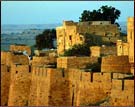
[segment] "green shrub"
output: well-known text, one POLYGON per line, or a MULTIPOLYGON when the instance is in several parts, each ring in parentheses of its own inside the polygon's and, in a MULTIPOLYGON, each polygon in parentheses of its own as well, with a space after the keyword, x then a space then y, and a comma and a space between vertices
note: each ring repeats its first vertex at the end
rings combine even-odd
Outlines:
POLYGON ((85 45, 77 44, 79 45, 74 45, 73 47, 69 49, 64 52, 64 56, 89 56, 90 54, 90 50, 88 46, 84 44, 85 45))

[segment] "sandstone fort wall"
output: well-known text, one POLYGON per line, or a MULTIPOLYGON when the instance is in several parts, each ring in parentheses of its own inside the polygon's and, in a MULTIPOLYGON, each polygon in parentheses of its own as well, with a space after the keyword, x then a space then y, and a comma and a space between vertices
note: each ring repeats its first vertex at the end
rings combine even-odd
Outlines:
POLYGON ((33 67, 35 65, 44 65, 56 63, 56 57, 50 57, 46 56, 42 57, 38 57, 34 56, 32 62, 33 67))
POLYGON ((102 60, 101 68, 101 72, 116 72, 121 73, 119 72, 124 73, 130 73, 130 65, 128 60, 128 56, 106 56, 108 57, 103 57, 102 60))
POLYGON ((111 55, 116 55, 117 53, 117 48, 112 46, 107 46, 103 47, 97 46, 91 46, 90 48, 90 52, 91 52, 90 56, 94 56, 97 57, 111 55))
POLYGON ((57 59, 57 67, 60 68, 85 68, 87 65, 88 64, 96 63, 98 60, 98 58, 96 57, 60 57, 58 58, 57 59))
POLYGON ((1 64, 6 64, 4 65, 10 66, 11 62, 12 54, 9 52, 5 52, 1 51, 1 64))
POLYGON ((6 66, 8 65, 1 64, 1 106, 7 106, 8 105, 8 101, 9 89, 11 83, 10 80, 10 67, 6 66))
POLYGON ((133 95, 134 91, 134 80, 113 80, 112 83, 111 97, 110 104, 114 106, 120 106, 118 105, 125 106, 133 106, 134 102, 134 93, 133 95))
POLYGON ((28 104, 30 89, 31 84, 31 80, 30 69, 28 65, 13 65, 15 64, 11 65, 11 81, 9 93, 9 98, 8 105, 11 106, 17 105, 18 106, 27 106, 28 104))
MULTIPOLYGON (((59 55, 63 54, 66 49, 72 48, 73 45, 78 44, 83 44, 85 39, 84 34, 87 33, 96 35, 100 35, 101 36, 105 38, 101 38, 105 41, 107 41, 111 42, 109 41, 115 42, 120 34, 117 25, 109 24, 110 23, 106 24, 102 24, 96 25, 98 24, 92 24, 92 22, 82 22, 78 23, 71 21, 64 21, 62 26, 56 28, 57 42, 57 51, 58 55, 59 55)), ((105 23, 103 22, 101 21, 101 23, 105 23)))
POLYGON ((90 104, 95 103, 100 100, 105 98, 110 94, 111 88, 111 77, 110 73, 103 73, 105 74, 99 73, 95 73, 93 74, 89 72, 84 72, 82 69, 81 71, 76 69, 54 69, 39 67, 33 67, 32 76, 32 82, 30 100, 30 105, 58 105, 56 106, 65 105, 82 105, 88 103, 90 104), (85 90, 90 90, 93 91, 89 93, 85 90), (88 97, 87 101, 86 98, 86 97, 88 97), (46 85, 42 85, 45 84, 46 82, 46 85))
POLYGON ((10 51, 12 52, 23 51, 27 51, 28 55, 31 55, 31 48, 29 46, 21 45, 10 45, 10 51))

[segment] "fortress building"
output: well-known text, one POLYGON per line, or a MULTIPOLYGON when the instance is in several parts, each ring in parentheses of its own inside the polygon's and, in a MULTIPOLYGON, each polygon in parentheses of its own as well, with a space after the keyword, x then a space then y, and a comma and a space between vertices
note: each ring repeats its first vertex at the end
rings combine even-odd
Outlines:
MULTIPOLYGON (((30 53, 29 49, 25 47, 18 48, 18 46, 14 46, 10 48, 10 52, 1 52, 1 106, 94 106, 134 106, 134 75, 133 71, 134 67, 134 55, 133 51, 134 47, 134 39, 133 18, 128 18, 128 42, 124 46, 122 41, 118 41, 117 50, 116 52, 116 47, 100 47, 94 46, 90 48, 92 52, 91 57, 75 57, 77 56, 69 57, 57 57, 52 55, 44 56, 33 56, 33 59, 29 59, 26 55, 21 54, 20 51, 28 50, 27 51, 29 55, 30 53), (88 65, 98 64, 102 65, 100 66, 101 72, 97 68, 96 71, 92 71, 92 68, 88 68, 88 65), (123 52, 126 46, 128 46, 127 50, 123 52), (56 64, 58 66, 52 66, 56 64), (122 49, 120 50, 120 46, 122 49)), ((82 23, 76 23, 72 22, 64 22, 63 27, 57 27, 57 41, 60 41, 58 47, 58 54, 61 54, 64 50, 77 43, 83 43, 85 39, 82 34, 78 33, 81 30, 77 30, 80 28, 85 31, 87 27, 88 22, 81 24, 85 25, 78 25, 82 23)), ((90 26, 100 26, 101 22, 97 21, 95 22, 90 22, 90 26)), ((104 21, 101 26, 114 26, 108 22, 104 21)), ((110 32, 113 31, 112 36, 118 34, 111 29, 110 32)), ((105 29, 104 33, 107 31, 105 29)), ((100 36, 105 36, 104 34, 100 36)))
POLYGON ((113 41, 114 43, 115 38, 119 36, 120 32, 119 34, 119 30, 117 26, 118 25, 113 24, 112 25, 110 21, 95 21, 81 22, 65 21, 64 21, 62 26, 56 28, 57 38, 57 51, 58 55, 63 54, 63 52, 67 49, 71 48, 73 45, 78 44, 83 44, 85 39, 84 35, 87 34, 85 33, 92 34, 102 36, 104 40, 111 41, 113 41))
POLYGON ((134 63, 134 18, 133 17, 129 17, 127 21, 127 41, 125 44, 122 40, 118 40, 117 43, 117 55, 119 56, 124 55, 128 55, 129 57, 129 59, 130 63, 134 63))
POLYGON ((129 17, 127 21, 127 42, 126 43, 121 40, 118 40, 117 43, 117 55, 119 56, 123 56, 124 55, 128 56, 130 64, 131 64, 131 70, 134 75, 134 17, 129 17))

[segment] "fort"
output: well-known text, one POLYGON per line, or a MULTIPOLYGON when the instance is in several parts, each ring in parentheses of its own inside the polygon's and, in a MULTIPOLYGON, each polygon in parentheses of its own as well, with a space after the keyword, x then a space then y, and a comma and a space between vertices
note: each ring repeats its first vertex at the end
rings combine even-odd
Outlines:
POLYGON ((119 37, 120 33, 118 28, 117 25, 113 24, 112 24, 108 21, 95 21, 81 22, 65 21, 64 21, 62 26, 56 28, 57 38, 57 46, 58 52, 57 50, 58 55, 64 54, 62 53, 67 49, 71 48, 73 45, 78 44, 83 44, 85 39, 84 35, 87 33, 101 36, 104 41, 109 41, 114 42, 119 37))
MULTIPOLYGON (((74 56, 70 57, 66 57, 51 55, 47 55, 43 56, 39 54, 35 56, 30 60, 27 55, 22 54, 19 52, 27 51, 28 55, 32 55, 29 47, 21 46, 11 46, 9 52, 1 52, 1 106, 91 106, 95 105, 102 106, 134 106, 134 54, 132 50, 134 49, 134 29, 133 25, 134 21, 131 16, 128 20, 128 33, 127 37, 128 39, 127 43, 123 43, 122 41, 118 40, 116 46, 112 47, 104 47, 94 46, 90 47, 91 53, 89 57, 78 57, 74 56), (91 65, 96 63, 100 63, 100 67, 100 71, 93 72, 92 69, 88 68, 87 65, 91 65), (99 60, 101 57, 101 63, 99 60)), ((101 22, 101 21, 82 23, 75 23, 71 21, 67 22, 64 22, 64 27, 57 27, 57 39, 59 44, 58 46, 57 53, 60 54, 66 49, 68 45, 62 48, 58 47, 65 45, 63 40, 67 35, 64 36, 65 31, 66 32, 70 33, 73 29, 73 35, 75 30, 80 29, 78 32, 81 30, 86 30, 86 27, 89 26, 88 29, 92 26, 97 26, 100 24, 111 27, 110 22, 106 21, 101 22), (63 33, 62 39, 58 35, 63 33), (83 27, 75 27, 77 26, 87 26, 83 27)), ((79 43, 83 43, 84 38, 79 34, 81 36, 74 36, 81 41, 75 40, 71 37, 75 42, 71 45, 79 43), (82 39, 79 38, 82 37, 82 39)), ((112 36, 116 36, 118 32, 116 27, 112 28, 112 36)), ((69 42, 65 42, 66 44, 71 43, 69 42)), ((102 31, 98 33, 103 33, 102 31)))

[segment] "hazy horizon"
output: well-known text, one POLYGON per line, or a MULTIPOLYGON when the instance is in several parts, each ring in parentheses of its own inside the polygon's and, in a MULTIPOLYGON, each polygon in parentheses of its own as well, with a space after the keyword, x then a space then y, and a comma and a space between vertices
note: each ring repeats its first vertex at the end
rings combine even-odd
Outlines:
POLYGON ((4 25, 10 24, 13 25, 17 25, 42 24, 54 24, 58 23, 62 24, 63 20, 72 20, 76 22, 78 22, 82 12, 84 11, 82 10, 89 10, 91 11, 95 9, 97 10, 98 9, 102 6, 105 5, 112 6, 121 11, 121 15, 118 20, 115 21, 120 22, 126 22, 128 17, 133 17, 134 15, 134 1, 93 1, 2 1, 1 4, 1 24, 4 25))

